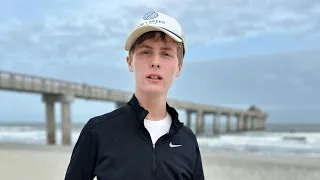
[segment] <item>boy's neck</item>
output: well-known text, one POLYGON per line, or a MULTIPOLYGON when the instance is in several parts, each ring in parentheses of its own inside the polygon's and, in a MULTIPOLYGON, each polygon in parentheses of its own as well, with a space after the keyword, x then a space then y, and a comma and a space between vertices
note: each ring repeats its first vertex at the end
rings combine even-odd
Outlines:
POLYGON ((140 106, 141 106, 150 112, 148 114, 146 118, 146 119, 151 120, 161 120, 165 118, 167 114, 166 105, 167 99, 167 95, 165 94, 148 94, 143 92, 137 91, 136 90, 135 95, 139 102, 140 106))

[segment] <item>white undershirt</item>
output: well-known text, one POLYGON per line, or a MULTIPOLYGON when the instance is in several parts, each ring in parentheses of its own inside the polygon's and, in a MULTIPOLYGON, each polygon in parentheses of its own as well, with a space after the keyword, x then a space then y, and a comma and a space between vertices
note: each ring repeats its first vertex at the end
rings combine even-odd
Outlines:
POLYGON ((146 119, 144 120, 144 124, 146 128, 149 132, 150 133, 153 144, 155 144, 155 143, 160 137, 168 132, 170 132, 169 131, 172 121, 171 117, 168 112, 167 115, 164 119, 160 120, 150 120, 146 119))

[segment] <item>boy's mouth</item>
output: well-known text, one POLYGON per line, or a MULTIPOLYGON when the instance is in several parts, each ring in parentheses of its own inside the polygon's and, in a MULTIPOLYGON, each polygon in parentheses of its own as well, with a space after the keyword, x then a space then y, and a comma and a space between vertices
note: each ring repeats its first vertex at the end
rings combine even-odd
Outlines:
POLYGON ((148 77, 146 78, 151 79, 160 80, 163 78, 158 74, 153 73, 146 76, 148 77))

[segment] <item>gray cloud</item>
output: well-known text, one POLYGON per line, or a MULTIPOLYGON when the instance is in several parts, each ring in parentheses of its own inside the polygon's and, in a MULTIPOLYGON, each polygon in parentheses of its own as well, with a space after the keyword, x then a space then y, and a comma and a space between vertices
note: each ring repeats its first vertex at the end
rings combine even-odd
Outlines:
POLYGON ((191 41, 199 45, 203 42, 208 43, 218 43, 225 40, 232 40, 239 37, 278 32, 285 33, 314 33, 319 31, 318 23, 318 17, 320 14, 319 8, 320 2, 315 0, 303 1, 294 0, 294 1, 283 0, 275 1, 267 1, 240 0, 236 1, 207 1, 200 3, 193 1, 186 4, 193 8, 183 9, 186 11, 179 12, 179 16, 182 20, 182 23, 186 28, 192 38, 191 41), (200 38, 199 34, 203 35, 200 38))
POLYGON ((72 64, 81 63, 85 64, 92 63, 103 65, 110 65, 124 57, 123 48, 124 41, 129 31, 135 24, 135 19, 142 16, 144 12, 153 9, 159 10, 178 18, 185 30, 189 47, 234 40, 240 38, 268 33, 291 33, 310 34, 319 32, 320 1, 314 0, 301 1, 297 0, 257 1, 251 0, 203 1, 199 2, 192 0, 187 2, 173 1, 152 2, 148 5, 142 0, 135 3, 121 5, 121 2, 104 3, 103 1, 98 0, 90 3, 85 1, 75 2, 64 2, 65 6, 52 5, 47 14, 38 14, 39 18, 33 21, 20 16, 8 17, 8 21, 0 22, 0 49, 2 53, 2 58, 8 61, 20 62, 27 58, 33 63, 38 61, 68 63, 72 64))
MULTIPOLYGON (((214 102, 220 104, 249 104, 254 103, 267 106, 290 106, 295 105, 299 107, 308 106, 315 106, 319 107, 320 96, 317 95, 320 90, 320 49, 315 50, 278 54, 266 55, 248 56, 240 58, 228 59, 221 59, 210 62, 187 63, 184 68, 182 75, 182 79, 188 79, 190 86, 185 94, 181 95, 192 101, 199 101, 209 103, 214 102), (197 94, 197 96, 188 96, 188 94, 197 94)), ((185 85, 182 81, 178 81, 177 87, 185 85)))

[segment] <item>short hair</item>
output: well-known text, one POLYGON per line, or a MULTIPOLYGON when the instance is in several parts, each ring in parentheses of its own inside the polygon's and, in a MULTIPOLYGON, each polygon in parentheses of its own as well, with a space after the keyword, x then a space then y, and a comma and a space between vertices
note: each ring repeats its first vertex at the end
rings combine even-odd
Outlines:
MULTIPOLYGON (((144 40, 155 38, 157 33, 160 33, 160 36, 161 40, 165 41, 165 36, 167 35, 163 32, 159 31, 152 31, 145 33, 138 38, 132 46, 129 52, 129 55, 131 58, 137 46, 141 44, 144 40)), ((183 60, 185 53, 183 42, 177 42, 177 55, 179 63, 179 65, 181 65, 183 64, 183 60)))

